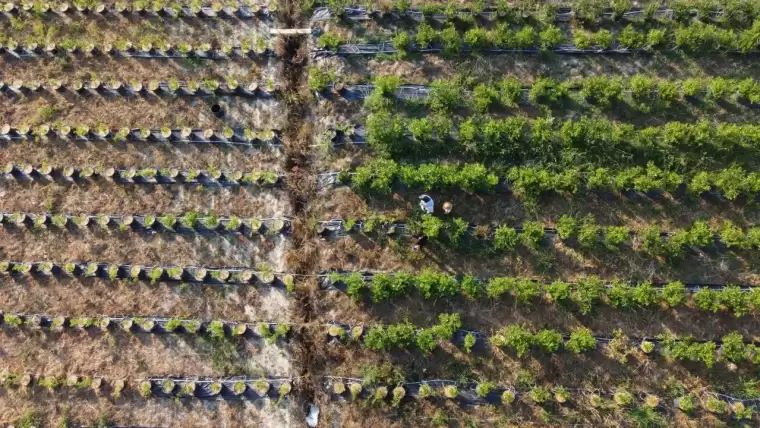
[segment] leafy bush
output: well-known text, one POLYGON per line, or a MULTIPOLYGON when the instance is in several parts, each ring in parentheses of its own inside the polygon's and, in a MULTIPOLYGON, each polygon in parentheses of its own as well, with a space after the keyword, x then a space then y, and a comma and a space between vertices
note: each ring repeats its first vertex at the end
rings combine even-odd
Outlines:
POLYGON ((682 411, 688 414, 693 413, 696 409, 696 401, 693 396, 689 395, 685 395, 687 396, 682 396, 677 399, 677 407, 682 411))
POLYGON ((310 90, 315 91, 324 91, 335 78, 334 72, 325 70, 319 67, 309 67, 308 74, 308 85, 310 90))
POLYGON ((529 395, 531 399, 536 403, 540 404, 545 402, 551 399, 551 392, 546 387, 536 386, 530 390, 529 395))
POLYGON ((667 305, 672 308, 684 305, 688 295, 688 291, 683 283, 677 281, 666 283, 661 292, 662 298, 667 305))
POLYGON ((510 293, 515 287, 515 282, 516 282, 513 278, 501 277, 495 277, 490 279, 487 285, 486 290, 488 297, 493 298, 499 298, 505 294, 510 293))
POLYGON ((630 231, 628 227, 622 226, 613 226, 607 228, 604 235, 604 241, 606 246, 610 249, 615 249, 630 239, 630 231))
POLYGON ((536 333, 533 339, 533 343, 540 349, 545 352, 552 353, 558 351, 561 346, 563 342, 562 334, 553 330, 544 329, 536 333))
POLYGON ((481 84, 474 88, 473 93, 475 109, 480 112, 486 112, 493 103, 498 99, 499 95, 497 91, 493 87, 481 84))
POLYGON ((495 387, 495 384, 494 384, 490 382, 481 382, 483 383, 479 383, 476 387, 476 393, 479 397, 483 398, 487 396, 495 387))
POLYGON ((595 224, 593 216, 589 215, 582 220, 578 233, 577 241, 582 248, 589 249, 593 248, 599 243, 600 235, 600 228, 595 224))
POLYGON ((565 345, 567 349, 576 354, 590 350, 596 349, 597 345, 597 340, 587 328, 578 328, 572 332, 569 339, 565 345))
POLYGON ((616 101, 620 100, 623 88, 622 83, 619 79, 613 79, 603 76, 593 76, 582 80, 581 95, 592 102, 601 106, 609 106, 616 101))
POLYGON ((497 335, 492 338, 493 343, 498 346, 509 347, 514 349, 518 357, 522 357, 529 351, 533 341, 533 334, 525 327, 518 325, 511 325, 499 331, 497 335))
POLYGON ((720 295, 718 291, 707 288, 700 288, 694 295, 694 301, 698 308, 709 311, 714 312, 718 312, 722 310, 720 295))
POLYGON ((523 244, 524 245, 529 248, 536 248, 540 244, 544 237, 544 229, 542 224, 538 222, 525 221, 522 226, 522 232, 520 235, 520 239, 523 244))
POLYGON ((569 300, 571 297, 570 285, 562 281, 556 281, 546 286, 545 287, 545 291, 548 298, 553 301, 559 303, 563 303, 569 300))
POLYGON ((343 40, 340 35, 334 33, 326 32, 319 37, 318 43, 318 47, 331 50, 337 51, 339 47, 343 42, 343 40))
POLYGON ((394 348, 408 348, 415 340, 415 327, 407 321, 403 323, 385 326, 377 326, 370 329, 364 338, 363 344, 370 349, 388 351, 394 348))
POLYGON ((567 215, 562 215, 558 220, 556 226, 558 232, 561 239, 566 240, 572 239, 576 234, 578 230, 578 221, 571 216, 567 215))
POLYGON ((495 230, 494 239, 494 247, 497 249, 507 251, 513 251, 516 246, 518 238, 517 231, 513 228, 505 225, 501 225, 495 230))
POLYGON ((730 247, 741 249, 749 249, 749 244, 743 231, 739 227, 727 220, 723 224, 719 234, 722 241, 730 247))
POLYGON ((742 335, 737 332, 732 332, 722 338, 721 351, 722 349, 721 359, 728 362, 737 363, 744 361, 747 357, 747 352, 742 335))
POLYGON ((499 84, 499 99, 501 104, 506 107, 512 108, 517 106, 522 97, 522 85, 520 81, 513 77, 507 76, 499 84))
POLYGON ((588 314, 596 303, 605 295, 606 288, 603 282, 597 277, 588 277, 578 281, 572 295, 572 299, 579 307, 581 314, 588 314))
POLYGON ((720 414, 724 414, 728 411, 729 407, 728 403, 715 397, 710 397, 706 398, 704 405, 707 410, 713 413, 720 414))

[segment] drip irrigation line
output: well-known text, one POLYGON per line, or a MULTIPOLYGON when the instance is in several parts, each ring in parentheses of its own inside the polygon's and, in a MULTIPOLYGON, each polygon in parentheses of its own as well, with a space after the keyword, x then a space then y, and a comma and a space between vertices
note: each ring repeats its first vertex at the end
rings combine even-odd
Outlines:
POLYGON ((9 275, 17 277, 23 277, 27 275, 45 277, 72 277, 95 278, 106 280, 137 280, 155 282, 166 282, 223 285, 250 285, 261 284, 280 289, 287 289, 294 283, 291 274, 277 272, 256 270, 245 267, 217 267, 211 268, 192 266, 167 266, 163 265, 151 266, 97 262, 80 262, 58 263, 50 261, 22 261, 0 260, 0 275, 9 275))
POLYGON ((16 165, 12 163, 7 163, 0 174, 0 178, 9 181, 36 182, 43 184, 48 184, 54 181, 73 182, 85 182, 97 178, 111 181, 122 184, 162 185, 181 184, 213 188, 236 187, 247 187, 260 186, 265 188, 283 186, 285 175, 272 172, 259 172, 245 173, 238 171, 229 172, 198 170, 181 170, 174 168, 145 168, 138 170, 134 168, 97 168, 52 167, 44 165, 38 168, 31 165, 16 165))
POLYGON ((237 6, 230 6, 229 2, 223 5, 219 3, 215 4, 205 2, 199 5, 190 5, 177 3, 161 6, 137 6, 133 4, 99 4, 92 6, 71 5, 67 3, 42 5, 42 10, 32 9, 37 5, 23 3, 19 5, 12 3, 7 3, 0 17, 16 17, 22 12, 41 14, 48 18, 55 17, 83 18, 99 15, 105 17, 123 15, 129 17, 175 19, 188 18, 208 20, 215 19, 231 19, 248 20, 256 18, 268 21, 272 20, 276 7, 275 3, 262 2, 255 4, 240 1, 237 6))
MULTIPOLYGON (((351 21, 367 21, 390 15, 398 18, 407 17, 419 22, 429 19, 442 22, 449 21, 450 17, 442 12, 426 13, 421 9, 411 8, 403 12, 396 7, 388 11, 356 5, 343 6, 340 12, 323 4, 314 9, 310 21, 315 22, 331 20, 336 13, 339 18, 351 21)), ((617 17, 627 21, 639 21, 649 13, 652 19, 658 20, 673 19, 677 13, 673 8, 662 7, 650 12, 640 7, 631 7, 625 12, 615 11, 611 8, 605 8, 601 13, 601 17, 608 20, 613 20, 617 17)), ((509 13, 537 15, 537 11, 515 8, 511 8, 502 12, 496 7, 488 6, 477 12, 467 8, 456 8, 456 17, 470 18, 474 16, 489 20, 497 20, 502 17, 507 17, 509 13)), ((554 20, 558 22, 568 22, 576 18, 576 13, 571 6, 556 6, 554 12, 554 20)), ((724 15, 725 10, 719 9, 713 9, 708 12, 707 17, 712 20, 717 21, 724 15)), ((701 11, 697 9, 690 9, 686 12, 692 18, 702 17, 701 11)))
POLYGON ((230 87, 227 82, 221 83, 214 81, 215 87, 209 87, 206 81, 198 82, 179 82, 151 81, 147 85, 141 82, 132 82, 124 83, 120 82, 78 81, 68 83, 44 84, 34 81, 25 81, 17 80, 9 83, 0 81, 0 91, 13 96, 20 96, 43 92, 69 92, 85 97, 96 94, 101 96, 105 99, 125 98, 137 96, 145 96, 214 97, 218 96, 258 98, 265 100, 270 100, 275 98, 274 94, 256 82, 230 87))
POLYGON ((98 47, 94 46, 79 48, 65 49, 52 45, 52 48, 44 47, 39 47, 35 44, 28 46, 17 44, 9 46, 6 42, 5 46, 0 46, 0 54, 17 59, 52 59, 64 57, 89 56, 96 57, 109 57, 117 59, 188 59, 219 61, 242 59, 253 59, 277 57, 274 51, 268 48, 258 53, 251 51, 244 51, 241 46, 233 46, 228 54, 219 49, 212 48, 192 50, 185 52, 180 51, 178 47, 173 46, 165 50, 152 48, 143 51, 133 47, 118 49, 111 46, 98 47))
MULTIPOLYGON (((461 55, 468 55, 476 52, 485 55, 516 54, 539 54, 547 52, 552 52, 556 54, 573 55, 585 55, 589 54, 604 55, 615 55, 652 54, 658 51, 669 50, 673 51, 676 49, 662 49, 654 50, 643 48, 624 48, 619 45, 607 48, 579 48, 571 43, 557 45, 551 48, 543 49, 536 48, 522 49, 512 49, 492 48, 480 49, 465 45, 457 52, 461 55)), ((380 54, 392 55, 402 52, 395 48, 392 41, 373 44, 341 44, 336 49, 314 48, 310 54, 315 58, 338 56, 368 55, 372 56, 380 54)), ((445 49, 441 43, 432 43, 430 47, 424 48, 414 45, 407 48, 404 52, 423 54, 439 54, 444 53, 445 49)), ((745 54, 738 50, 716 50, 715 53, 728 53, 745 54)))
POLYGON ((288 217, 264 218, 242 218, 235 216, 220 216, 198 215, 190 218, 186 213, 182 215, 140 214, 125 215, 100 213, 96 214, 31 213, 22 212, 8 213, 0 212, 0 224, 21 229, 37 229, 50 227, 62 231, 70 231, 69 226, 73 228, 86 229, 90 226, 104 230, 116 229, 122 231, 128 230, 152 235, 160 232, 187 235, 218 235, 233 234, 251 237, 255 235, 286 235, 290 233, 292 225, 292 218, 288 217), (186 219, 191 219, 189 224, 184 223, 186 219))
POLYGON ((91 129, 86 126, 58 126, 55 130, 49 125, 42 125, 32 128, 25 126, 12 126, 7 124, 0 126, 0 142, 17 142, 48 138, 55 138, 63 141, 118 142, 169 143, 188 143, 201 144, 232 145, 250 147, 263 146, 282 147, 279 130, 261 131, 273 134, 268 138, 260 138, 254 131, 243 128, 219 130, 196 128, 151 128, 91 129))

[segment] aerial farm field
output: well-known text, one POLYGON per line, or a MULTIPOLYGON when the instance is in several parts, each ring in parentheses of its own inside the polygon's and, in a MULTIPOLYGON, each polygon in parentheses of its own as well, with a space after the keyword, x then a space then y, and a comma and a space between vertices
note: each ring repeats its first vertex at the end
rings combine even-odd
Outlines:
POLYGON ((679 427, 758 426, 760 399, 760 124, 760 3, 748 0, 686 0, 640 3, 627 0, 513 1, 315 0, 134 1, 1 3, 0 26, 0 426, 285 427, 534 426, 679 427))

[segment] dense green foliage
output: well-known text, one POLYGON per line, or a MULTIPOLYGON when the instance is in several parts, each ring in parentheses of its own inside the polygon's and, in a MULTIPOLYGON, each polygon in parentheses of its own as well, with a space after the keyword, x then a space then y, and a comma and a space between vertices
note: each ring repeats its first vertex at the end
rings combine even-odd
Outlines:
POLYGON ((460 278, 444 273, 426 269, 417 275, 401 272, 392 275, 383 273, 374 275, 371 281, 365 282, 358 273, 348 275, 330 274, 330 280, 334 283, 346 283, 348 295, 357 300, 362 298, 366 290, 370 291, 372 301, 376 303, 415 294, 426 299, 442 299, 460 296, 470 299, 502 299, 510 296, 519 305, 532 305, 542 300, 556 304, 575 305, 578 311, 585 314, 591 312, 599 303, 622 309, 655 308, 662 306, 673 308, 688 306, 711 312, 726 312, 738 317, 760 310, 760 288, 753 288, 746 291, 737 286, 728 285, 721 289, 702 288, 692 294, 681 282, 674 281, 657 288, 647 281, 634 285, 618 280, 606 283, 595 277, 587 277, 572 283, 557 281, 546 283, 520 277, 494 277, 488 280, 480 280, 470 276, 460 278))
MULTIPOLYGON (((706 52, 725 51, 748 53, 755 51, 760 40, 760 21, 754 21, 751 27, 741 31, 737 31, 697 21, 688 25, 679 24, 664 28, 641 28, 630 25, 616 35, 605 29, 590 31, 579 29, 573 32, 570 39, 566 39, 555 25, 536 27, 530 25, 512 26, 505 22, 500 23, 490 29, 475 26, 465 31, 459 31, 453 23, 448 23, 441 29, 436 29, 426 22, 421 23, 415 33, 409 37, 415 40, 415 46, 398 44, 393 46, 404 54, 417 49, 425 49, 433 46, 441 48, 444 55, 454 56, 463 53, 463 47, 475 51, 491 49, 550 50, 569 43, 580 49, 603 50, 612 48, 653 50, 658 49, 673 49, 689 54, 702 54, 706 52)), ((342 43, 341 37, 334 33, 328 32, 321 35, 317 44, 323 48, 334 49, 342 43)))
POLYGON ((461 326, 459 314, 440 314, 438 324, 428 328, 418 329, 408 322, 373 327, 367 333, 363 341, 365 346, 374 350, 385 350, 410 348, 413 344, 425 353, 431 352, 437 345, 437 341, 450 341, 455 333, 461 326))
MULTIPOLYGON (((703 120, 695 123, 668 122, 663 125, 637 128, 630 124, 585 116, 564 121, 547 118, 528 119, 518 116, 495 118, 479 115, 465 118, 455 124, 450 113, 444 110, 434 110, 426 118, 408 119, 401 115, 384 108, 369 114, 366 123, 367 141, 379 154, 396 158, 438 156, 443 153, 462 159, 470 159, 494 164, 530 162, 539 165, 564 165, 590 172, 597 166, 654 166, 678 171, 693 168, 713 168, 734 163, 749 165, 760 156, 760 126, 754 124, 712 123, 703 120)), ((441 103, 432 96, 427 102, 431 105, 441 103)), ((656 104, 641 100, 642 105, 651 106, 656 104)), ((760 86, 755 85, 759 93, 751 97, 760 97, 760 86)))
POLYGON ((732 201, 742 195, 753 196, 760 192, 760 172, 750 172, 738 166, 712 172, 699 171, 686 176, 674 172, 664 171, 649 163, 646 168, 638 167, 616 170, 601 167, 585 173, 577 169, 568 169, 556 171, 539 167, 514 167, 504 171, 488 169, 481 164, 433 164, 403 165, 387 159, 377 159, 357 168, 354 174, 342 173, 338 180, 352 184, 358 191, 386 194, 390 193, 392 185, 402 184, 416 190, 451 189, 473 192, 487 192, 496 190, 500 171, 515 195, 527 198, 535 198, 550 192, 572 195, 586 191, 607 192, 622 192, 635 191, 642 192, 659 191, 673 193, 683 184, 685 195, 699 196, 706 192, 717 191, 732 201))

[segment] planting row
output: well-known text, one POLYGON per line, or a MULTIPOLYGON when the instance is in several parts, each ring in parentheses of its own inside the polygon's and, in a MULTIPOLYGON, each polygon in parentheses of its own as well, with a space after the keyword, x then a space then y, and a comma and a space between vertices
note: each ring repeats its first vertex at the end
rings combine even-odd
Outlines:
POLYGON ((356 301, 365 300, 369 295, 374 303, 411 296, 428 300, 435 300, 462 297, 471 300, 501 299, 509 295, 517 304, 529 306, 541 302, 552 303, 587 314, 602 304, 622 309, 664 308, 676 308, 689 307, 712 312, 729 312, 738 317, 760 311, 760 287, 738 286, 727 284, 684 284, 678 281, 663 283, 642 282, 635 284, 620 280, 603 281, 597 277, 588 277, 571 282, 560 281, 546 282, 524 277, 494 277, 487 280, 470 276, 459 277, 426 269, 417 274, 402 272, 392 274, 384 273, 342 273, 334 272, 321 277, 321 287, 327 289, 334 288, 345 292, 356 301))
POLYGON ((400 32, 391 40, 377 44, 354 44, 344 41, 339 34, 330 32, 323 33, 317 41, 317 55, 351 55, 396 54, 403 56, 414 53, 440 53, 450 56, 474 53, 496 54, 501 53, 528 53, 551 52, 573 54, 650 52, 656 50, 681 52, 691 54, 703 54, 707 52, 734 53, 747 54, 756 51, 760 40, 760 21, 755 21, 750 29, 737 32, 697 22, 687 26, 680 26, 672 30, 661 28, 641 30, 629 25, 615 35, 606 29, 593 32, 576 29, 568 39, 557 26, 548 26, 539 31, 530 25, 517 30, 504 23, 491 30, 477 26, 461 34, 453 24, 441 30, 424 23, 420 24, 414 34, 400 32))
POLYGON ((138 0, 130 2, 122 1, 111 4, 98 3, 84 0, 75 0, 70 3, 65 2, 24 1, 19 4, 9 2, 2 5, 2 12, 0 16, 16 19, 28 17, 39 17, 52 18, 57 16, 61 17, 80 18, 101 16, 107 18, 121 15, 132 18, 155 18, 159 17, 168 19, 185 18, 211 19, 215 18, 226 19, 265 19, 271 17, 271 13, 276 11, 278 7, 277 2, 272 1, 259 4, 253 1, 246 1, 236 7, 229 4, 215 3, 205 4, 201 2, 169 1, 152 2, 145 0, 138 0))
POLYGON ((630 338, 618 332, 615 336, 596 336, 587 328, 580 326, 567 335, 551 329, 534 331, 522 325, 505 326, 489 337, 481 332, 462 330, 459 314, 440 314, 440 324, 427 328, 418 328, 407 321, 402 323, 376 326, 368 328, 362 325, 353 326, 333 323, 327 328, 327 340, 332 343, 360 343, 366 348, 379 351, 389 351, 403 349, 417 349, 427 354, 437 348, 440 342, 450 342, 462 348, 465 353, 476 351, 486 352, 490 346, 511 349, 519 357, 525 357, 532 349, 546 354, 567 351, 576 354, 597 350, 601 346, 612 348, 621 356, 621 363, 626 363, 628 355, 634 353, 636 348, 647 355, 656 352, 668 358, 681 361, 701 362, 708 368, 713 367, 718 361, 734 365, 746 362, 753 365, 760 365, 760 348, 753 342, 745 342, 741 333, 733 332, 725 336, 719 341, 699 341, 690 336, 678 337, 670 333, 658 335, 653 338, 630 338))
MULTIPOLYGON (((419 382, 405 382, 395 387, 365 383, 362 379, 329 377, 324 381, 323 388, 334 397, 355 400, 364 400, 380 404, 389 403, 394 406, 413 399, 423 400, 448 399, 471 405, 511 405, 520 400, 542 406, 553 402, 563 406, 584 402, 596 409, 626 409, 642 407, 654 410, 667 408, 658 395, 639 391, 632 391, 622 386, 613 390, 603 391, 556 386, 550 389, 543 386, 535 386, 529 389, 521 389, 499 386, 491 382, 465 383, 452 380, 426 380, 419 382)), ((740 399, 717 393, 700 391, 699 393, 681 395, 673 401, 673 406, 687 414, 692 414, 700 408, 717 415, 730 415, 737 419, 752 419, 760 403, 755 399, 740 399)))
POLYGON ((251 237, 255 235, 270 235, 286 234, 290 231, 291 223, 289 219, 281 218, 266 219, 244 218, 233 216, 217 216, 212 213, 204 215, 193 212, 189 212, 179 215, 167 213, 160 215, 155 214, 139 215, 84 214, 76 215, 68 214, 30 213, 16 212, 14 213, 0 213, 0 225, 4 225, 24 229, 40 230, 51 227, 58 231, 82 230, 92 226, 99 230, 109 231, 113 230, 146 232, 150 233, 163 232, 191 234, 240 234, 251 237))
POLYGON ((266 40, 260 39, 255 46, 249 42, 244 42, 239 45, 225 45, 214 47, 207 43, 201 43, 196 46, 186 43, 182 43, 175 45, 164 43, 157 45, 148 42, 134 44, 129 41, 118 41, 113 44, 107 43, 97 46, 92 43, 69 40, 41 45, 33 42, 21 43, 0 35, 0 54, 6 55, 16 58, 34 59, 63 57, 68 56, 107 56, 114 57, 155 59, 188 58, 211 60, 219 60, 249 58, 257 58, 275 56, 274 51, 268 47, 266 40))
POLYGON ((72 183, 101 179, 123 184, 182 184, 199 185, 208 187, 251 186, 261 186, 270 187, 283 185, 284 176, 271 172, 259 172, 243 173, 239 171, 203 170, 180 170, 173 168, 163 169, 149 168, 137 169, 133 168, 119 169, 108 167, 89 167, 77 168, 69 166, 65 167, 54 167, 47 165, 36 167, 29 165, 16 165, 9 163, 2 168, 3 179, 11 181, 49 183, 56 181, 72 183))
POLYGON ((124 379, 116 379, 109 381, 102 377, 70 375, 63 377, 49 376, 36 376, 29 373, 19 373, 6 370, 0 373, 0 384, 6 388, 17 388, 28 389, 36 387, 43 388, 49 391, 68 389, 81 392, 108 393, 114 398, 118 398, 122 393, 131 389, 145 398, 185 398, 233 400, 255 400, 265 398, 281 400, 291 392, 292 387, 290 378, 255 378, 239 377, 212 379, 206 378, 152 377, 141 381, 129 382, 124 379))
POLYGON ((120 329, 126 332, 161 334, 179 333, 203 335, 213 339, 221 339, 227 337, 237 337, 254 336, 275 343, 279 339, 286 339, 291 326, 287 324, 277 324, 262 322, 255 324, 223 321, 219 320, 207 321, 191 319, 144 317, 73 317, 4 313, 2 317, 2 325, 6 328, 14 329, 19 328, 46 329, 59 332, 68 329, 84 330, 90 328, 106 331, 113 329, 120 329))
POLYGON ((429 214, 425 214, 418 218, 409 219, 405 224, 377 216, 363 221, 337 219, 319 223, 318 231, 322 237, 340 237, 354 232, 395 237, 410 236, 425 236, 433 240, 450 243, 455 247, 459 246, 464 238, 474 238, 496 250, 513 251, 520 246, 534 250, 545 244, 547 236, 558 236, 566 244, 575 244, 583 250, 591 250, 602 246, 611 251, 633 247, 634 240, 639 242, 635 249, 653 257, 660 256, 675 259, 681 259, 689 249, 747 249, 760 248, 760 227, 754 227, 744 231, 730 221, 724 221, 720 230, 716 233, 703 221, 695 221, 690 228, 663 232, 658 225, 651 225, 636 232, 625 226, 598 226, 592 215, 579 219, 566 215, 558 219, 556 227, 546 227, 539 222, 527 221, 517 227, 502 225, 492 228, 488 225, 473 225, 460 218, 448 217, 444 220, 429 214))
POLYGON ((34 93, 73 93, 83 95, 100 94, 112 96, 159 95, 196 96, 237 96, 271 98, 273 92, 279 89, 274 81, 270 80, 261 84, 257 82, 242 84, 235 79, 229 78, 222 82, 215 79, 205 79, 199 82, 194 80, 184 82, 174 79, 167 81, 152 80, 146 83, 138 80, 131 80, 127 82, 112 80, 105 82, 94 80, 85 81, 77 80, 66 83, 59 80, 51 80, 47 82, 15 80, 11 82, 0 82, 0 92, 6 92, 19 95, 28 95, 34 93))
POLYGON ((483 2, 476 2, 468 7, 461 7, 455 2, 443 3, 435 2, 423 4, 417 8, 410 7, 411 3, 406 0, 398 0, 393 8, 389 8, 384 5, 353 5, 348 1, 329 1, 330 5, 314 8, 311 21, 328 21, 333 15, 347 21, 385 20, 389 18, 402 19, 410 19, 420 22, 427 20, 443 22, 472 23, 476 20, 500 21, 528 23, 534 21, 544 23, 576 21, 597 23, 605 21, 629 21, 638 23, 652 21, 659 23, 675 20, 687 22, 696 19, 744 26, 760 16, 760 11, 752 2, 737 2, 725 3, 719 6, 712 2, 700 4, 692 1, 668 2, 668 7, 662 7, 659 2, 651 2, 642 7, 631 7, 631 3, 621 2, 611 7, 605 2, 587 2, 579 4, 528 3, 523 4, 499 0, 489 7, 483 2))
MULTIPOLYGON (((502 108, 514 108, 525 104, 559 106, 568 101, 572 92, 577 92, 585 101, 608 110, 625 99, 636 109, 646 113, 657 107, 663 108, 674 107, 674 103, 695 100, 702 98, 707 101, 736 101, 742 104, 760 104, 760 84, 755 79, 697 78, 682 80, 659 80, 650 76, 638 74, 626 79, 619 77, 595 76, 559 82, 549 78, 539 78, 531 85, 509 76, 494 84, 479 84, 471 88, 454 80, 438 80, 429 85, 412 85, 402 84, 397 76, 377 77, 374 84, 347 85, 329 82, 330 73, 314 67, 310 71, 309 80, 310 88, 320 91, 330 88, 336 93, 349 100, 367 99, 373 91, 379 91, 375 98, 393 96, 402 100, 413 100, 426 99, 429 107, 437 112, 455 111, 465 107, 481 112, 502 108)), ((370 99, 368 107, 376 107, 380 100, 370 99)))
POLYGON ((11 126, 7 124, 0 126, 0 142, 7 141, 14 141, 41 140, 49 138, 54 138, 65 141, 108 141, 115 142, 188 143, 228 145, 255 146, 267 145, 272 146, 282 146, 279 131, 273 130, 234 129, 229 127, 222 130, 192 128, 188 127, 180 128, 170 128, 165 126, 158 128, 129 128, 111 129, 101 124, 91 127, 87 125, 68 125, 60 123, 51 125, 44 124, 33 127, 26 125, 11 126))
POLYGON ((349 184, 364 194, 389 194, 392 187, 403 187, 428 191, 434 189, 461 190, 468 192, 479 192, 508 191, 525 198, 534 198, 544 194, 555 193, 574 195, 589 192, 629 193, 635 197, 637 192, 657 194, 664 191, 677 197, 710 195, 735 200, 741 195, 753 198, 760 192, 760 173, 747 171, 737 166, 712 172, 702 171, 691 174, 690 178, 674 172, 664 171, 650 164, 646 168, 638 167, 616 170, 600 167, 584 173, 577 169, 553 170, 537 167, 514 167, 506 170, 500 179, 498 169, 489 169, 480 164, 429 164, 409 165, 399 164, 392 160, 377 159, 359 167, 353 172, 328 173, 319 177, 321 186, 349 184))
MULTIPOLYGON (((480 114, 453 120, 452 113, 464 107, 463 89, 451 84, 443 82, 432 90, 427 102, 433 112, 426 117, 408 118, 387 108, 394 103, 387 95, 393 96, 395 86, 392 82, 375 90, 366 100, 365 106, 373 111, 367 116, 365 129, 346 126, 328 131, 325 137, 337 142, 347 141, 365 141, 375 150, 392 156, 417 155, 438 157, 442 153, 458 157, 471 157, 516 162, 537 162, 555 164, 572 155, 568 163, 574 164, 592 162, 599 165, 654 164, 698 165, 704 167, 706 160, 722 163, 757 155, 760 147, 760 127, 752 124, 713 123, 703 120, 693 123, 673 121, 656 126, 636 128, 632 125, 589 116, 563 120, 550 117, 531 119, 519 116, 495 118, 480 114)), ((557 85, 550 79, 543 79, 540 99, 560 101, 555 91, 557 85)), ((760 84, 756 86, 760 97, 760 84)), ((492 105, 485 104, 485 110, 492 105)))
POLYGON ((241 267, 208 268, 191 266, 187 267, 173 266, 147 266, 96 262, 64 263, 59 263, 48 261, 31 261, 27 262, 2 260, 0 264, 0 275, 51 277, 88 277, 112 280, 147 281, 154 283, 159 281, 197 283, 224 284, 251 284, 260 283, 284 288, 290 291, 294 286, 294 277, 289 274, 274 273, 268 266, 262 265, 255 270, 241 267))

